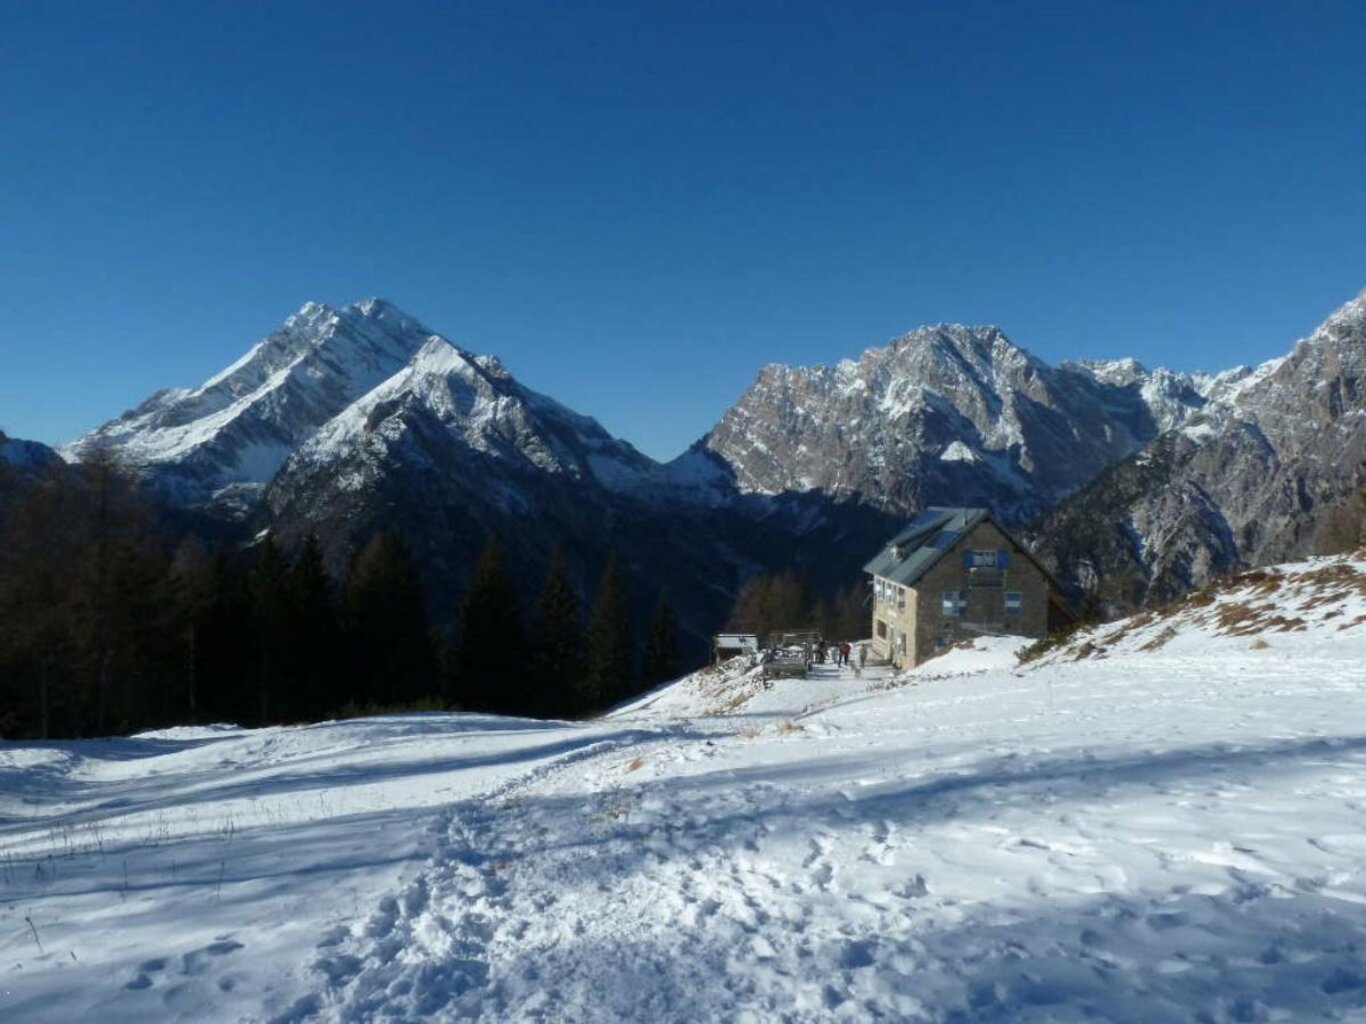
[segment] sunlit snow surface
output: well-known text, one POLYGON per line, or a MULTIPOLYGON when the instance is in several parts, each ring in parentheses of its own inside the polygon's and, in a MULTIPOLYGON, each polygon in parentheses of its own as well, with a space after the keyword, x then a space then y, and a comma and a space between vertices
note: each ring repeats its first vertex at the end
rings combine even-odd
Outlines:
POLYGON ((0 1021, 781 1021, 1239 1021, 1366 1020, 1366 563, 1341 561, 1293 566, 1167 616, 1100 628, 1018 669, 1012 641, 988 641, 901 676, 821 667, 808 680, 764 683, 738 663, 687 678, 592 724, 547 724, 465 715, 408 716, 268 730, 181 729, 118 740, 0 746, 0 1021))

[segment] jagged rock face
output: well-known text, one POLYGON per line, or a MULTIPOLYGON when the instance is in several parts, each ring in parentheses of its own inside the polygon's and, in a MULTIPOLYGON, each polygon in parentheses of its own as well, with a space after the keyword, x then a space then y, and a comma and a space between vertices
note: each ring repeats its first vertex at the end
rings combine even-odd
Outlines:
POLYGON ((740 491, 764 494, 816 491, 842 498, 856 496, 883 509, 905 514, 932 504, 985 505, 1012 522, 1027 520, 1083 485, 1108 466, 1207 404, 1192 378, 1162 370, 1151 373, 1135 362, 1065 364, 1054 368, 1011 343, 998 328, 943 325, 918 330, 833 367, 794 368, 770 365, 685 460, 691 468, 704 453, 724 467, 740 491))
POLYGON ((1051 513, 1041 525, 1037 535, 1061 573, 1112 609, 1160 602, 1230 569, 1281 561, 1311 553, 1331 542, 1321 532, 1328 514, 1350 502, 1366 483, 1366 300, 1358 299, 1342 307, 1286 357, 1225 379, 1222 399, 1128 458, 1051 513))
POLYGON ((286 461, 267 491, 267 502, 275 512, 288 502, 293 491, 310 486, 311 479, 321 473, 338 490, 360 490, 377 480, 396 463, 457 472, 478 466, 504 475, 519 472, 565 478, 587 487, 627 487, 653 470, 654 463, 627 444, 610 436, 600 425, 517 383, 493 357, 471 355, 433 335, 399 371, 319 427, 286 461))

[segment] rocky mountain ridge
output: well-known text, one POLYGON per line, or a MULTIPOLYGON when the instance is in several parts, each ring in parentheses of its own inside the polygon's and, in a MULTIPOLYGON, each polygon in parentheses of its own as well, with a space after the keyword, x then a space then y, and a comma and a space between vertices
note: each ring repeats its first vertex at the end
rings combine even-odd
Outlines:
POLYGON ((772 495, 815 490, 904 514, 932 504, 987 505, 1011 522, 1027 521, 1076 490, 1104 469, 1205 407, 1210 401, 1194 377, 1161 369, 1149 371, 1135 361, 1066 363, 1053 367, 1011 342, 998 327, 943 324, 922 328, 831 367, 768 366, 686 458, 692 463, 705 454, 724 468, 740 492, 772 495))
MULTIPOLYGON (((759 569, 801 565, 845 579, 828 566, 857 566, 897 522, 928 504, 984 505, 1018 526, 1055 509, 1038 536, 1056 548, 1059 571, 1084 587, 1088 574, 1122 581, 1123 603, 1185 585, 1240 559, 1301 554, 1296 545, 1256 538, 1284 535, 1285 510, 1253 493, 1267 479, 1308 498, 1310 510, 1341 499, 1345 477, 1331 466, 1358 453, 1359 354, 1339 343, 1360 334, 1361 303, 1349 304, 1284 359, 1209 375, 1147 369, 1133 359, 1049 364, 1014 344, 998 327, 943 324, 921 328, 834 366, 768 366, 706 436, 670 464, 657 464, 586 417, 520 385, 495 357, 470 354, 381 299, 336 309, 310 302, 231 366, 197 388, 163 391, 63 450, 75 460, 96 443, 114 448, 172 504, 206 510, 287 540, 316 531, 339 566, 358 540, 387 525, 400 525, 445 593, 457 592, 486 537, 499 537, 529 587, 558 545, 566 549, 584 590, 610 549, 619 552, 639 587, 669 586, 696 596, 686 616, 699 635, 718 624, 739 581, 759 569), (1318 427, 1335 422, 1342 442, 1326 443, 1318 427), (1253 511, 1244 519, 1223 507, 1239 500, 1253 511), (1237 488, 1222 480, 1236 463, 1237 488)), ((1293 518, 1302 535, 1315 516, 1293 518)))
POLYGON ((1366 483, 1366 296, 1340 307, 1287 355, 1212 385, 1222 397, 1108 469, 1086 487, 1051 511, 1039 526, 1036 536, 1061 574, 1110 610, 1163 601, 1224 572, 1350 547, 1360 542, 1366 483))

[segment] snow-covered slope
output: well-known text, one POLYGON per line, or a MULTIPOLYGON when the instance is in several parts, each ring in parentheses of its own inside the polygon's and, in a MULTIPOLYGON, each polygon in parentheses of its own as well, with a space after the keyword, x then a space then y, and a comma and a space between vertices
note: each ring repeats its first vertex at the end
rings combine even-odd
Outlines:
POLYGON ((903 680, 824 667, 806 681, 757 685, 741 666, 688 679, 595 723, 535 723, 465 715, 422 715, 270 730, 183 729, 120 740, 0 745, 0 1017, 8 1022, 556 1020, 561 1021, 1187 1021, 1359 1020, 1366 1016, 1366 828, 1360 794, 1366 789, 1366 560, 1340 559, 1287 567, 1156 618, 1117 624, 1015 669, 1000 648, 955 652, 903 680))
POLYGON ((394 463, 406 458, 441 463, 439 450, 495 459, 538 473, 568 476, 583 482, 630 489, 634 481, 645 476, 655 464, 627 444, 612 437, 594 421, 518 384, 493 356, 474 356, 433 335, 402 368, 320 427, 288 460, 274 486, 276 503, 301 478, 320 472, 330 475, 345 467, 336 484, 352 491, 395 469, 394 463))
MULTIPOLYGON (((1366 630, 1366 551, 1354 557, 1324 557, 1242 572, 1190 593, 1160 609, 1143 612, 1116 622, 1079 630, 1054 647, 1048 640, 1035 646, 1025 662, 1040 667, 1097 658, 1144 656, 1162 652, 1164 656, 1224 649, 1233 657, 1245 650, 1276 650, 1289 659, 1302 649, 1317 650, 1337 634, 1366 630)), ((1366 679, 1365 664, 1359 667, 1366 679)))

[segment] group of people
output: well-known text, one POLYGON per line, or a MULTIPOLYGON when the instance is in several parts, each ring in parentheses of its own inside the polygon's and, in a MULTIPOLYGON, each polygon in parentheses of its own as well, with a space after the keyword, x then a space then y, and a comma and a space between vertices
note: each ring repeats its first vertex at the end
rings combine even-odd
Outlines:
POLYGON ((817 663, 829 662, 837 666, 848 667, 852 665, 856 676, 861 675, 861 671, 866 663, 867 655, 867 644, 859 644, 855 663, 850 659, 854 659, 854 647, 848 640, 838 643, 817 645, 816 658, 817 663))

